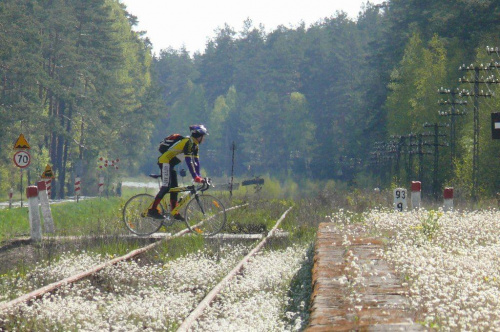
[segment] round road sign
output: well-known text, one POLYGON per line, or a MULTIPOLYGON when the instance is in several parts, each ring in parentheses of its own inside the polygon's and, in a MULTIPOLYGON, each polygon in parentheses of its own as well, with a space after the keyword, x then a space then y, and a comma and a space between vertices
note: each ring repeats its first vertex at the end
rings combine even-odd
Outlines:
POLYGON ((16 166, 20 168, 26 168, 30 163, 30 156, 28 152, 24 151, 19 151, 14 154, 13 160, 16 166))

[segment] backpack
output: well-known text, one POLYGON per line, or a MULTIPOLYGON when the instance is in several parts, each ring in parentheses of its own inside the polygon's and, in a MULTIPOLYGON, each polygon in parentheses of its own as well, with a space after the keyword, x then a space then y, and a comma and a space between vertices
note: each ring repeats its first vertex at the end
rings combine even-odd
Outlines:
POLYGON ((160 143, 158 149, 159 152, 163 154, 164 153, 172 146, 177 142, 184 138, 185 137, 179 134, 173 134, 163 139, 160 143))

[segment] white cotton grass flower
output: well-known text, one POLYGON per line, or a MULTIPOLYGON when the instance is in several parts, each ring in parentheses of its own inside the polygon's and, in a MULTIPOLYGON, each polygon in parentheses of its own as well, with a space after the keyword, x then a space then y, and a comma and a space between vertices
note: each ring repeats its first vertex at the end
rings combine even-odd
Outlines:
POLYGON ((380 254, 391 263, 402 277, 409 288, 409 301, 427 327, 448 331, 461 330, 500 330, 500 228, 498 224, 500 212, 496 210, 465 212, 440 212, 420 210, 404 213, 392 212, 373 212, 366 217, 364 226, 372 232, 377 232, 381 235, 390 233, 390 241, 385 251, 380 254))
MULTIPOLYGON (((5 325, 14 330, 52 330, 57 329, 87 331, 116 330, 137 331, 146 329, 157 330, 174 330, 179 320, 183 320, 213 286, 232 269, 235 264, 245 255, 248 249, 243 246, 230 246, 220 251, 224 253, 217 261, 201 252, 195 253, 169 262, 164 265, 142 265, 135 261, 120 262, 115 266, 104 269, 93 278, 74 284, 65 286, 54 294, 47 294, 40 301, 36 301, 31 305, 24 304, 17 307, 10 317, 22 317, 22 322, 5 325)), ((36 268, 29 274, 36 277, 23 280, 23 290, 37 288, 29 283, 44 276, 46 280, 55 279, 59 280, 72 274, 80 272, 106 260, 97 255, 83 253, 64 255, 59 261, 49 266, 36 268)))
MULTIPOLYGON (((284 312, 287 321, 282 320, 283 313, 282 309, 290 300, 287 295, 290 281, 301 267, 307 249, 303 246, 294 246, 283 250, 263 252, 252 259, 241 274, 230 283, 218 297, 216 302, 207 309, 194 328, 195 331, 299 331, 305 328, 306 319, 301 312, 284 312)), ((299 307, 305 308, 305 302, 301 301, 299 307)))
MULTIPOLYGON (((94 277, 75 284, 67 285, 54 294, 48 294, 29 305, 20 305, 6 316, 0 316, 0 329, 5 328, 12 331, 35 330, 58 330, 98 331, 107 330, 134 331, 174 331, 204 297, 248 252, 248 247, 241 245, 226 245, 220 248, 217 261, 201 251, 161 264, 145 265, 137 261, 121 262, 100 272, 94 277)), ((284 311, 292 300, 288 295, 288 283, 302 266, 307 247, 297 247, 261 253, 251 260, 242 274, 226 289, 224 294, 199 324, 205 330, 220 330, 221 326, 233 327, 232 317, 241 317, 250 330, 260 330, 268 325, 273 330, 302 330, 307 322, 304 312, 284 311), (223 305, 226 300, 237 303, 229 309, 223 305), (205 317, 210 317, 218 322, 210 321, 205 317), (228 314, 224 319, 221 313, 228 314)), ((41 279, 48 280, 61 279, 107 260, 100 256, 83 252, 79 254, 65 254, 59 261, 48 266, 35 268, 31 273, 33 277, 23 281, 23 290, 36 288, 32 281, 41 279)))

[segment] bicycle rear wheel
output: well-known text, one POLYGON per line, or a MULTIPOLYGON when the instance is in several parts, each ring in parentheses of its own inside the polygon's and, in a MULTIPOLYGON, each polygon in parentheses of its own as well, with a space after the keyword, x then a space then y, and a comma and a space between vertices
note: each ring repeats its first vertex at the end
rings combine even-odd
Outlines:
POLYGON ((220 232, 226 224, 226 212, 224 207, 220 200, 213 196, 209 195, 198 195, 191 199, 191 200, 188 204, 185 211, 185 221, 191 232, 208 237, 208 236, 212 236, 220 232))
MULTIPOLYGON (((154 200, 154 196, 147 194, 139 194, 130 198, 126 203, 123 209, 123 220, 127 228, 133 233, 140 236, 144 236, 152 234, 158 231, 163 224, 163 220, 149 217, 147 215, 148 210, 151 206, 154 200)), ((160 203, 158 206, 159 211, 162 215, 165 214, 165 209, 160 203)))

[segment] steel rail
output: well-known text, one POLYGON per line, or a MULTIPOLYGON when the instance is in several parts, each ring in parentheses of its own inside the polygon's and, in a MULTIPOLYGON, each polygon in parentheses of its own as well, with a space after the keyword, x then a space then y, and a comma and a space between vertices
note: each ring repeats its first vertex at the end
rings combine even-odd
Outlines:
POLYGON ((204 311, 222 290, 231 279, 240 272, 243 267, 249 260, 253 256, 260 251, 270 237, 271 237, 287 214, 293 207, 289 207, 283 214, 272 229, 264 239, 251 251, 217 284, 205 297, 183 322, 179 327, 177 331, 182 332, 188 331, 188 330, 197 319, 202 315, 204 311))
MULTIPOLYGON (((187 228, 173 235, 168 235, 162 238, 158 241, 149 245, 132 251, 127 254, 97 265, 85 271, 63 279, 45 286, 5 303, 0 304, 0 312, 17 305, 23 303, 39 298, 47 293, 55 291, 65 285, 77 282, 90 276, 100 271, 109 266, 112 266, 122 261, 129 260, 154 248, 163 242, 168 240, 182 236, 190 232, 191 231, 187 228)), ((229 211, 249 205, 247 204, 236 206, 227 209, 225 210, 229 211)))

